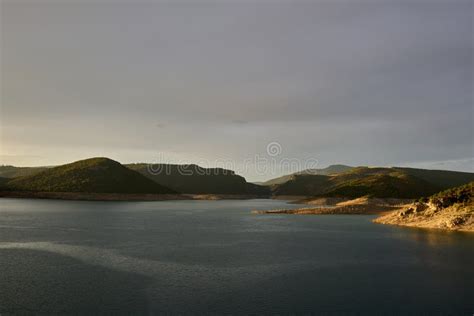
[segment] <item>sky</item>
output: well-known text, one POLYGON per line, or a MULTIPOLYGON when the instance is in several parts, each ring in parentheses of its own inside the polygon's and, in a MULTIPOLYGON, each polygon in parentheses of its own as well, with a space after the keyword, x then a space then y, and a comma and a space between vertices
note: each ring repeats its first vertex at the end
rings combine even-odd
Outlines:
POLYGON ((336 163, 377 166, 406 166, 474 172, 473 89, 474 56, 473 2, 456 0, 434 1, 427 0, 309 1, 155 1, 147 2, 102 0, 94 1, 15 1, 1 0, 1 62, 0 163, 22 166, 54 165, 96 156, 104 156, 123 162, 197 163, 207 167, 220 166, 234 169, 251 181, 262 180, 307 167, 324 167, 336 163), (282 167, 283 161, 292 161, 291 171, 282 167))

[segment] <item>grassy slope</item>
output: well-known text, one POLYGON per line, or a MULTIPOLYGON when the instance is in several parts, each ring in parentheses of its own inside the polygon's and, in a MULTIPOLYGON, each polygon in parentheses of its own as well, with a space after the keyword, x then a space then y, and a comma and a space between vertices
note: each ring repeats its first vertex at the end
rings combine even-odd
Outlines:
POLYGON ((3 187, 4 189, 7 185, 7 182, 11 180, 10 179, 5 177, 0 177, 0 191, 3 187))
POLYGON ((262 183, 262 185, 269 186, 275 185, 282 184, 290 180, 295 176, 300 175, 331 175, 346 172, 354 168, 349 166, 343 165, 331 165, 326 168, 320 169, 309 169, 298 172, 291 174, 272 179, 262 183))
POLYGON ((105 158, 92 158, 52 168, 45 170, 33 175, 16 178, 7 182, 7 186, 11 190, 55 192, 83 192, 106 193, 174 193, 174 191, 158 184, 138 173, 125 167, 118 162, 105 158))
POLYGON ((474 174, 470 173, 402 168, 379 168, 357 167, 346 172, 330 176, 318 175, 298 175, 292 176, 290 180, 282 184, 271 186, 275 195, 297 195, 320 196, 340 196, 353 198, 363 196, 378 197, 385 198, 389 197, 398 198, 415 198, 430 195, 441 190, 474 180, 474 174))
POLYGON ((245 194, 268 195, 269 191, 268 188, 246 182, 245 178, 235 174, 233 171, 219 168, 206 169, 196 165, 182 165, 160 164, 153 165, 150 171, 149 164, 140 163, 142 164, 128 164, 127 167, 140 173, 150 179, 160 184, 171 188, 182 193, 199 194, 245 194))
POLYGON ((419 169, 411 168, 400 168, 398 167, 394 170, 399 170, 408 174, 424 180, 430 183, 434 183, 441 187, 442 189, 446 189, 463 185, 469 182, 474 181, 474 173, 458 172, 454 171, 436 170, 419 169))
POLYGON ((281 184, 274 185, 271 187, 274 194, 277 195, 302 195, 311 196, 322 195, 325 191, 325 189, 331 186, 331 177, 326 176, 322 175, 293 175, 289 180, 281 184))
POLYGON ((398 198, 415 198, 436 192, 440 190, 440 186, 437 185, 403 172, 389 168, 376 168, 358 167, 348 172, 332 178, 333 187, 329 188, 325 193, 326 196, 338 196, 355 197, 366 196, 385 198, 391 197, 398 198))
POLYGON ((0 166, 0 177, 9 178, 13 178, 32 175, 48 169, 49 167, 18 167, 7 165, 2 165, 4 166, 0 166))

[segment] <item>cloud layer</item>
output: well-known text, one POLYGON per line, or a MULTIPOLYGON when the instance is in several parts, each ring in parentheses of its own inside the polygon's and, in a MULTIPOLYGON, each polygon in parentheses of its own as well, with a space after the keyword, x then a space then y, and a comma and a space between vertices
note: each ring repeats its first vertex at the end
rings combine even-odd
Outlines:
POLYGON ((325 2, 241 2, 189 4, 179 3, 120 4, 111 2, 54 4, 48 3, 2 3, 2 119, 2 159, 4 163, 37 165, 58 163, 95 155, 104 155, 124 161, 151 161, 160 153, 166 153, 173 160, 228 158, 238 160, 263 152, 267 143, 277 140, 283 147, 282 155, 298 159, 317 158, 323 166, 335 162, 376 165, 417 164, 430 161, 457 161, 456 169, 472 170, 473 144, 473 7, 472 1, 426 2, 386 1, 325 2), (461 167, 458 161, 471 161, 461 167))

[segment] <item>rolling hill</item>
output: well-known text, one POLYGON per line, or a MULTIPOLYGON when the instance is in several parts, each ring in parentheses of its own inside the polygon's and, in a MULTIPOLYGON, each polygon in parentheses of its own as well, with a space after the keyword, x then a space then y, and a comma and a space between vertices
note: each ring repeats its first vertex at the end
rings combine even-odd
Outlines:
POLYGON ((0 177, 0 190, 6 187, 8 181, 10 181, 10 179, 5 177, 0 177))
POLYGON ((57 192, 122 193, 172 193, 238 195, 256 195, 264 197, 288 195, 322 197, 338 197, 355 198, 363 196, 386 198, 416 198, 433 194, 440 191, 474 181, 474 173, 394 167, 390 168, 352 167, 341 165, 334 165, 324 169, 311 169, 267 181, 264 186, 250 183, 230 170, 218 168, 205 168, 192 164, 186 165, 158 164, 152 165, 141 163, 123 165, 107 158, 92 158, 56 167, 41 167, 21 168, 6 166, 0 167, 0 186, 3 190, 57 192), (27 174, 11 179, 10 176, 18 174, 27 174))
POLYGON ((181 193, 198 194, 243 194, 269 196, 270 192, 269 188, 251 183, 247 182, 244 177, 235 174, 234 171, 220 168, 203 168, 197 165, 192 164, 186 165, 160 164, 151 165, 144 163, 126 164, 125 166, 138 172, 157 183, 173 189, 181 193))
POLYGON ((17 167, 9 165, 3 165, 1 166, 0 167, 0 177, 7 178, 13 178, 32 175, 48 169, 52 167, 17 167))
POLYGON ((32 175, 15 178, 5 183, 9 190, 28 191, 55 192, 76 192, 99 193, 131 193, 135 194, 144 193, 164 194, 177 193, 173 190, 158 184, 145 177, 139 173, 129 169, 117 162, 107 158, 91 158, 47 169, 32 175))
POLYGON ((474 173, 461 172, 441 170, 433 170, 423 169, 409 168, 395 167, 392 169, 398 170, 405 173, 410 175, 424 180, 428 182, 433 183, 443 188, 450 188, 463 185, 470 181, 474 181, 474 173))
POLYGON ((433 194, 442 190, 450 188, 458 185, 467 183, 474 180, 474 174, 472 173, 404 168, 380 168, 358 167, 342 173, 330 175, 314 175, 302 174, 291 175, 288 181, 280 184, 272 185, 271 188, 274 195, 295 195, 341 197, 349 197, 353 198, 362 196, 404 198, 416 198, 433 194))
POLYGON ((284 183, 292 179, 293 176, 300 175, 332 175, 342 173, 350 170, 354 168, 346 165, 337 164, 335 165, 331 165, 326 168, 320 169, 308 169, 291 174, 272 179, 261 183, 263 185, 270 186, 284 183))

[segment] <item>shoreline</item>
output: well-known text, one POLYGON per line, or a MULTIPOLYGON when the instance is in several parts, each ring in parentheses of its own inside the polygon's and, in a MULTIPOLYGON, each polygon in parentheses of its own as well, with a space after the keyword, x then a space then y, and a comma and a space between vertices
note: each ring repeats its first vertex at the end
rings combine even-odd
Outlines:
POLYGON ((319 198, 303 200, 298 201, 308 205, 307 207, 291 209, 257 210, 252 211, 253 214, 258 214, 269 215, 276 214, 299 215, 379 215, 371 221, 380 224, 411 228, 426 229, 433 229, 441 231, 449 231, 474 232, 474 206, 472 203, 462 204, 458 204, 442 209, 431 203, 426 203, 414 202, 409 200, 388 198, 387 199, 363 197, 351 200, 343 198, 319 198))
MULTIPOLYGON (((280 214, 295 215, 379 215, 372 222, 379 224, 411 228, 432 229, 443 231, 451 231, 474 232, 474 208, 473 204, 462 207, 458 206, 449 208, 449 216, 440 216, 440 212, 433 210, 426 217, 420 216, 424 213, 417 210, 416 204, 405 199, 397 199, 389 198, 385 199, 364 197, 355 199, 343 198, 324 198, 291 199, 287 200, 289 204, 306 204, 306 206, 293 209, 252 210, 251 214, 264 215, 280 214)), ((138 194, 104 193, 64 192, 37 192, 15 191, 0 191, 0 198, 34 199, 82 201, 127 202, 180 201, 186 200, 191 201, 245 200, 254 199, 273 199, 282 200, 282 197, 276 197, 256 195, 228 194, 138 194)))
POLYGON ((291 209, 260 210, 255 210, 251 213, 258 214, 279 214, 302 215, 384 215, 396 210, 400 207, 380 206, 376 207, 370 206, 330 206, 326 207, 314 207, 291 209))
POLYGON ((471 203, 463 204, 459 203, 443 209, 440 209, 431 203, 415 203, 404 208, 383 215, 373 220, 373 222, 379 224, 413 228, 428 229, 433 229, 447 231, 458 231, 474 233, 474 205, 471 203))
POLYGON ((321 198, 309 199, 291 202, 289 203, 296 203, 307 204, 307 207, 292 209, 259 210, 251 211, 255 214, 282 214, 305 215, 335 215, 339 214, 352 215, 383 215, 400 209, 406 205, 409 200, 388 198, 387 199, 363 197, 361 198, 352 199, 346 198, 321 198))
POLYGON ((66 200, 79 201, 135 201, 139 202, 154 201, 195 200, 206 200, 210 201, 215 200, 243 200, 265 198, 271 198, 269 196, 228 194, 134 194, 112 193, 95 193, 73 192, 36 192, 14 191, 0 191, 0 198, 38 199, 66 200))

